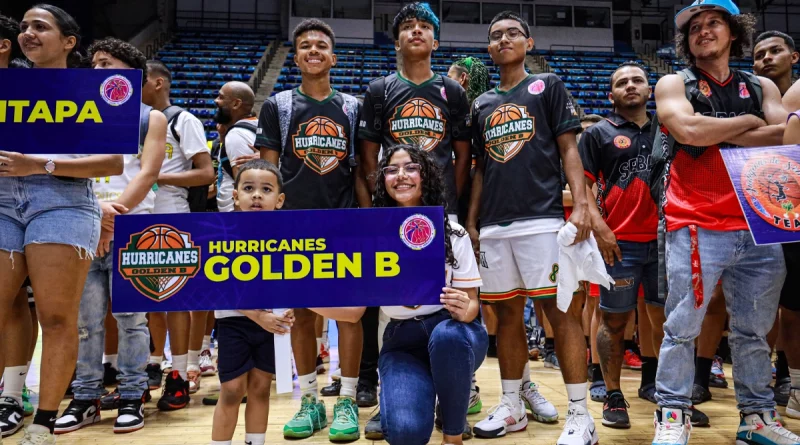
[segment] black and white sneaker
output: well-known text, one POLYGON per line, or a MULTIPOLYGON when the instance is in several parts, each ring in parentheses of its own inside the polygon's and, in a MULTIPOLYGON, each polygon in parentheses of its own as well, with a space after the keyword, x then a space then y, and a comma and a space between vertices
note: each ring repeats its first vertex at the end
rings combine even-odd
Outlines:
POLYGON ((22 405, 18 403, 16 399, 8 397, 0 397, 0 438, 12 435, 22 428, 24 421, 24 411, 22 405))
POLYGON ((100 411, 100 400, 79 400, 73 399, 61 417, 55 422, 54 434, 63 434, 79 430, 83 427, 91 425, 95 423, 100 422, 101 418, 100 411))
POLYGON ((142 399, 137 399, 135 400, 120 400, 119 405, 118 415, 113 428, 114 433, 128 433, 140 430, 144 427, 144 403, 142 399))

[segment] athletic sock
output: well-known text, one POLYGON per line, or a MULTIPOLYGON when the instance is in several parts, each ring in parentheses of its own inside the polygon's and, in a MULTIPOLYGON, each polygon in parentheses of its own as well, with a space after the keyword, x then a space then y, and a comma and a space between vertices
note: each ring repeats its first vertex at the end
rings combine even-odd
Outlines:
POLYGON ((530 368, 528 363, 526 362, 523 369, 522 380, 523 384, 527 383, 531 381, 530 376, 530 368))
POLYGON ((649 384, 654 384, 656 376, 658 365, 658 359, 655 357, 642 357, 642 374, 640 388, 642 388, 649 384))
POLYGON ((33 423, 29 427, 29 431, 34 433, 38 432, 42 433, 46 431, 40 429, 37 431, 37 426, 44 429, 52 435, 54 431, 54 426, 57 418, 58 412, 57 410, 50 411, 38 409, 34 417, 33 423))
POLYGON ((709 389, 710 372, 713 362, 713 360, 709 358, 699 357, 699 355, 696 359, 696 369, 695 374, 694 383, 701 386, 706 389, 709 389))
POLYGON ((796 388, 800 388, 800 369, 795 369, 789 368, 789 372, 791 381, 791 387, 796 388))
POLYGON ((635 351, 637 348, 635 341, 631 340, 624 340, 624 347, 625 351, 630 350, 635 351))
POLYGON ((188 353, 187 369, 199 370, 199 358, 201 351, 197 350, 198 351, 189 350, 188 353))
POLYGON ((9 397, 15 399, 20 406, 22 405, 22 392, 28 370, 28 366, 17 366, 5 368, 3 375, 4 387, 2 391, 2 397, 9 397))
POLYGON ((358 381, 358 377, 346 377, 342 376, 340 380, 341 384, 340 396, 345 397, 349 397, 355 399, 357 394, 356 390, 358 381))
POLYGON ((184 380, 188 379, 187 373, 188 365, 188 357, 187 353, 182 355, 174 355, 172 359, 172 371, 178 371, 180 375, 184 380))
POLYGON ((503 395, 503 400, 509 402, 515 409, 515 410, 519 411, 522 404, 520 396, 520 391, 522 383, 522 379, 509 380, 501 379, 501 384, 503 395))
POLYGON ((112 368, 114 369, 118 369, 118 354, 111 354, 109 355, 103 354, 103 363, 109 363, 112 368))
POLYGON ((578 404, 587 409, 587 383, 583 383, 573 384, 565 384, 568 394, 569 402, 578 404))
POLYGON ((784 351, 777 351, 777 359, 775 364, 776 370, 776 383, 782 380, 790 377, 788 362, 786 355, 784 351))
POLYGON ((616 390, 607 390, 607 400, 611 398, 612 395, 616 394, 623 395, 624 398, 624 396, 620 388, 616 390))
POLYGON ((298 380, 301 391, 301 395, 311 394, 317 397, 318 390, 317 379, 317 375, 315 370, 311 373, 306 375, 298 376, 298 380))
POLYGON ((593 364, 592 373, 592 382, 600 382, 604 381, 602 370, 601 366, 598 364, 593 364))
POLYGON ((224 441, 213 441, 212 439, 211 444, 212 445, 232 445, 232 440, 224 441))
POLYGON ((208 350, 210 349, 211 337, 210 335, 205 335, 203 338, 203 340, 201 350, 203 351, 208 350))
POLYGON ((265 434, 246 433, 245 440, 245 445, 265 445, 265 434))
POLYGON ((149 359, 149 364, 156 364, 160 366, 164 359, 163 355, 161 356, 153 356, 151 355, 149 359))

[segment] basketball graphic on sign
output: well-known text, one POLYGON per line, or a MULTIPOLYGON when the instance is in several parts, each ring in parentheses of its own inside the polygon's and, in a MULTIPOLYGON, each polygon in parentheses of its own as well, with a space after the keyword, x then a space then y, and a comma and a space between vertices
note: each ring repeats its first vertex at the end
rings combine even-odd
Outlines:
POLYGON ((436 232, 432 222, 427 216, 420 214, 416 214, 407 218, 402 224, 400 228, 400 235, 402 240, 408 247, 414 250, 421 250, 428 246, 433 241, 436 232))
POLYGON ((775 154, 767 154, 751 158, 743 167, 741 179, 743 192, 751 209, 765 221, 778 229, 790 231, 800 231, 800 165, 790 158, 775 154))
POLYGON ((123 76, 119 75, 115 75, 106 79, 101 85, 101 95, 105 102, 113 106, 118 106, 127 102, 133 94, 133 87, 129 80, 123 76))

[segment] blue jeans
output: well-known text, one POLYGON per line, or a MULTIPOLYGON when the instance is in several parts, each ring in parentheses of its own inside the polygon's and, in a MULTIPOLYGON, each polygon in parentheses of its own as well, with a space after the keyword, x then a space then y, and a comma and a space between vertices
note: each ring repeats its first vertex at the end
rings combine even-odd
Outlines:
POLYGON ((434 407, 438 395, 444 434, 460 436, 464 430, 469 400, 472 375, 480 366, 485 358, 488 345, 488 337, 485 329, 476 321, 465 323, 452 320, 449 312, 444 310, 419 320, 415 319, 390 321, 384 333, 383 344, 379 359, 379 368, 381 379, 381 394, 380 401, 382 429, 387 442, 392 445, 405 444, 423 445, 429 442, 434 425, 434 407))
POLYGON ((666 233, 666 257, 669 294, 666 303, 665 336, 661 347, 656 382, 658 404, 662 407, 685 408, 690 407, 694 374, 694 340, 699 335, 707 307, 717 282, 721 278, 730 320, 729 343, 732 351, 734 384, 739 410, 747 414, 774 409, 773 393, 769 386, 771 379, 770 349, 765 339, 775 320, 781 290, 786 274, 783 252, 780 245, 756 246, 749 231, 715 231, 698 228, 698 241, 704 293, 703 305, 696 309, 692 278, 690 236, 688 228, 666 233))
MULTIPOLYGON (((98 400, 104 393, 103 381, 104 369, 102 362, 105 343, 105 332, 104 323, 111 294, 111 282, 113 271, 112 261, 114 249, 113 242, 110 254, 93 259, 86 281, 81 299, 78 326, 79 346, 74 395, 77 400, 98 400)), ((148 386, 146 368, 150 354, 149 345, 150 340, 145 313, 122 313, 114 315, 118 325, 119 335, 118 363, 120 374, 119 390, 121 399, 140 399, 148 386)))
POLYGON ((618 245, 622 254, 622 261, 615 260, 613 267, 606 264, 607 273, 614 279, 615 283, 610 290, 600 286, 600 310, 611 313, 625 313, 636 309, 640 285, 643 287, 645 300, 647 304, 663 307, 665 302, 659 299, 658 290, 658 245, 657 241, 647 242, 633 242, 619 241, 618 245))

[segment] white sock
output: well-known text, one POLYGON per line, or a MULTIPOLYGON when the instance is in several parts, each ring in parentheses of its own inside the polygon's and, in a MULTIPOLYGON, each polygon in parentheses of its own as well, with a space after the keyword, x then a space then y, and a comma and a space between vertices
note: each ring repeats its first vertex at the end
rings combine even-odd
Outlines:
POLYGON ((118 369, 118 354, 113 354, 109 355, 103 354, 103 363, 110 363, 111 367, 115 369, 118 369))
POLYGON ((501 380, 502 391, 503 393, 502 399, 509 402, 517 409, 519 409, 522 402, 520 398, 520 391, 522 380, 520 379, 516 379, 514 380, 501 380))
POLYGON ((188 357, 188 354, 178 355, 173 356, 172 365, 172 371, 178 371, 180 375, 184 380, 188 379, 187 373, 188 365, 188 357))
POLYGON ((356 397, 356 389, 358 381, 358 377, 346 377, 342 376, 340 381, 342 385, 340 392, 340 397, 349 397, 355 399, 356 397))
POLYGON ((587 384, 585 381, 584 383, 574 384, 565 384, 567 390, 569 402, 578 404, 587 409, 587 384))
POLYGON ((201 350, 203 351, 208 350, 210 349, 211 337, 210 335, 205 335, 203 338, 203 340, 201 350))
POLYGON ((5 397, 9 397, 15 399, 21 406, 22 402, 22 391, 28 371, 28 366, 16 366, 14 367, 6 367, 3 372, 4 388, 2 394, 5 397))
POLYGON ((791 381, 791 387, 794 388, 800 388, 800 369, 795 369, 789 368, 789 372, 791 381))
POLYGON ((232 445, 232 440, 224 441, 214 441, 212 440, 210 445, 232 445))
POLYGON ((200 352, 202 351, 194 351, 190 350, 188 353, 188 356, 187 369, 199 370, 199 360, 200 352))
POLYGON ((524 383, 522 384, 527 383, 531 381, 530 376, 530 368, 528 363, 526 363, 523 369, 522 382, 524 383))
POLYGON ((321 348, 321 346, 323 342, 321 337, 317 337, 316 340, 316 345, 317 349, 316 350, 319 355, 321 348))
POLYGON ((245 443, 249 445, 265 445, 265 434, 246 433, 245 439, 245 443))
POLYGON ((149 359, 149 364, 156 364, 160 366, 161 364, 164 359, 163 355, 161 356, 153 356, 151 355, 149 359))
POLYGON ((298 380, 302 395, 308 394, 312 394, 316 397, 318 392, 317 377, 316 370, 311 373, 306 375, 298 376, 298 380))

